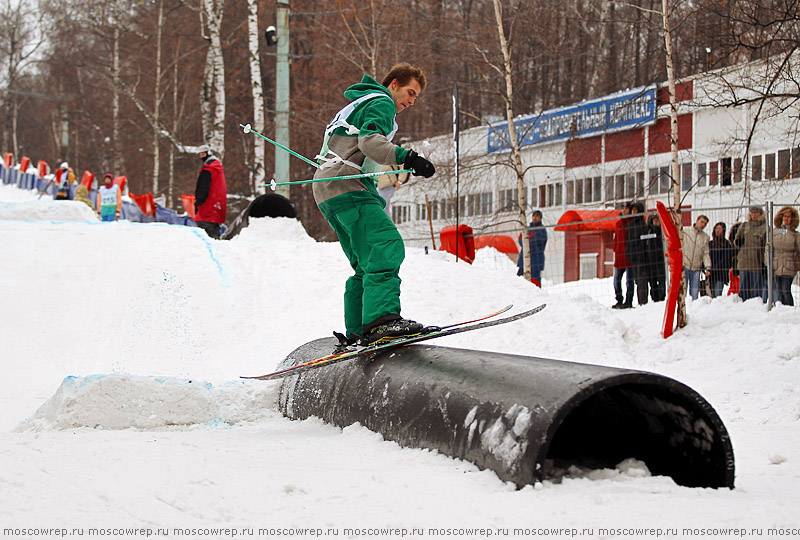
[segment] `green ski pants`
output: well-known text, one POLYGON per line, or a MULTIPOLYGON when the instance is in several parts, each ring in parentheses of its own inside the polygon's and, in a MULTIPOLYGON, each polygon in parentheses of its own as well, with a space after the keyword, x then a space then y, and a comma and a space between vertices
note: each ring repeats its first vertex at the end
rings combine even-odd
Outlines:
POLYGON ((346 282, 344 298, 345 323, 348 334, 362 334, 364 326, 382 317, 400 314, 400 285, 399 270, 405 255, 404 245, 401 237, 395 226, 379 204, 365 203, 338 211, 327 219, 337 234, 341 245, 355 273, 346 282))

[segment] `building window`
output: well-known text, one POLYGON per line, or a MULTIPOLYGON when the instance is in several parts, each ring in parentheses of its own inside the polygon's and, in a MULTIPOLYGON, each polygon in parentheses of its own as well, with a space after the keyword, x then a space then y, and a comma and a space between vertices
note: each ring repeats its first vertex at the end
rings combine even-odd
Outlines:
POLYGON ((532 187, 530 193, 530 205, 533 209, 534 208, 538 207, 539 203, 538 194, 538 188, 536 187, 532 187))
POLYGON ((680 165, 681 177, 681 188, 683 191, 687 191, 691 190, 693 186, 692 169, 692 163, 685 163, 680 165))
POLYGON ((575 185, 576 181, 572 180, 566 181, 566 202, 568 206, 576 203, 575 194, 575 185))
POLYGON ((800 177, 800 147, 795 147, 797 148, 792 149, 792 158, 791 177, 796 178, 800 177))
POLYGON ((602 177, 598 176, 593 178, 594 196, 594 201, 598 202, 602 201, 603 186, 602 185, 602 177))
POLYGON ((752 180, 757 181, 762 181, 762 156, 753 156, 751 160, 751 170, 752 180))
POLYGON ((772 154, 766 154, 764 157, 764 180, 774 180, 776 177, 776 156, 773 152, 772 154))
POLYGON ((741 158, 735 158, 733 165, 733 179, 734 183, 741 183, 742 181, 743 163, 741 158))
POLYGON ((723 158, 721 161, 721 185, 728 186, 732 184, 732 158, 723 158))
POLYGON ((719 182, 719 165, 717 161, 709 162, 709 185, 717 185, 719 182))
POLYGON ((490 192, 480 193, 480 213, 484 215, 493 214, 493 194, 490 192))
POLYGON ((501 190, 499 194, 500 198, 500 207, 498 211, 505 212, 513 211, 518 209, 518 205, 516 200, 518 189, 507 189, 505 190, 501 190))
POLYGON ((790 173, 790 151, 787 149, 778 152, 778 179, 782 180, 788 178, 790 173))

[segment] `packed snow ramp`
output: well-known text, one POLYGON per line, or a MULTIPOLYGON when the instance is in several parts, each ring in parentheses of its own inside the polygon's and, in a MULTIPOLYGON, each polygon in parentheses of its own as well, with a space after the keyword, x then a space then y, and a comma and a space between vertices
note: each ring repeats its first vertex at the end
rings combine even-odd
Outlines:
MULTIPOLYGON (((728 433, 716 412, 696 391, 672 379, 651 373, 524 356, 414 344, 377 355, 315 369, 284 379, 280 390, 279 407, 289 418, 304 419, 313 415, 342 428, 357 422, 404 446, 431 449, 494 471, 499 477, 520 487, 544 480, 557 480, 574 467, 594 469, 613 468, 630 457, 644 462, 652 475, 670 476, 678 484, 690 487, 732 488, 734 484, 734 456, 728 433)), ((335 343, 332 337, 310 342, 291 353, 280 367, 285 367, 329 354, 335 343)))

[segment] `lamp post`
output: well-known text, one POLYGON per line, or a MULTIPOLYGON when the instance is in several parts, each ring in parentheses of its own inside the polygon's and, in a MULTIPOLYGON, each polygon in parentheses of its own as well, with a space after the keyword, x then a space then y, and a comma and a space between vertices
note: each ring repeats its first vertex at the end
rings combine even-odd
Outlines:
MULTIPOLYGON (((267 28, 265 34, 267 46, 277 46, 276 63, 275 140, 286 147, 290 146, 289 114, 290 96, 289 43, 289 0, 277 0, 276 27, 271 26, 267 28)), ((289 154, 281 151, 277 146, 275 152, 275 159, 274 176, 281 182, 287 182, 291 180, 289 154)), ((289 186, 279 186, 279 194, 289 198, 289 186)))

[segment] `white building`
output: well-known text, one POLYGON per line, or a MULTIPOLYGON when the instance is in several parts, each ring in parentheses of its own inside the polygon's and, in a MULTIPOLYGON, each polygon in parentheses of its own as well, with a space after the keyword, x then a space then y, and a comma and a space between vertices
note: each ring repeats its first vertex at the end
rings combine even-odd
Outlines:
MULTIPOLYGON (((535 208, 543 211, 545 225, 555 225, 565 212, 619 208, 625 201, 638 200, 651 210, 659 200, 671 207, 670 134, 667 83, 661 83, 515 119, 516 131, 522 144, 528 219, 535 208)), ((773 80, 777 64, 785 58, 773 58, 696 75, 679 82, 677 89, 679 121, 679 152, 683 206, 698 209, 745 206, 770 200, 783 204, 800 202, 800 105, 795 98, 757 99, 766 94, 775 95, 785 91, 800 95, 796 82, 783 78, 773 80)), ((510 153, 502 135, 506 121, 460 132, 459 187, 459 222, 469 225, 476 234, 505 234, 516 239, 520 231, 517 206, 517 180, 509 165, 510 153)), ((429 180, 417 179, 399 189, 392 200, 392 217, 409 246, 431 245, 428 206, 438 247, 441 228, 456 223, 455 209, 456 189, 453 168, 453 134, 449 133, 427 141, 410 144, 416 149, 427 147, 430 159, 437 165, 437 174, 429 180)), ((585 239, 584 246, 576 248, 561 233, 548 242, 548 277, 554 282, 577 278, 569 260, 594 253, 598 262, 596 276, 583 269, 581 277, 602 277, 611 273, 609 247, 602 238, 585 239)), ((790 59, 788 73, 800 73, 800 53, 790 59)), ((735 211, 730 220, 746 217, 735 211)), ((684 222, 692 222, 690 212, 684 222)))

